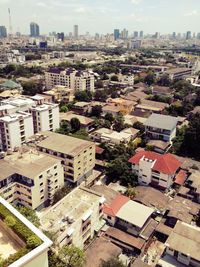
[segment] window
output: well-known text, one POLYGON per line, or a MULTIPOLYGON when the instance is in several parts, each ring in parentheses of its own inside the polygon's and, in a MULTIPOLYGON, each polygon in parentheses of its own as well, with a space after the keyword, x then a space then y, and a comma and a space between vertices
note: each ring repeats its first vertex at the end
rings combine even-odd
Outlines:
POLYGON ((39 177, 40 180, 43 176, 42 173, 39 177))
POLYGON ((40 192, 41 193, 45 190, 41 189, 40 192))
POLYGON ((39 184, 41 185, 39 186, 43 186, 43 182, 39 184))
POLYGON ((113 218, 111 216, 107 216, 107 219, 111 220, 113 218))
POLYGON ((59 173, 55 173, 54 176, 57 176, 58 174, 59 173))
POLYGON ((53 169, 57 169, 57 165, 53 167, 55 168, 53 169))

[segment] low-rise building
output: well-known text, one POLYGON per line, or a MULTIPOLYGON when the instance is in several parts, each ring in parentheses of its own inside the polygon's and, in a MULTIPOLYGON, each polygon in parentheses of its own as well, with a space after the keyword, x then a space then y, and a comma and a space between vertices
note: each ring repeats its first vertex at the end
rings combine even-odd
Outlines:
POLYGON ((159 266, 163 267, 172 266, 185 266, 200 266, 200 256, 199 252, 200 242, 200 228, 198 227, 193 226, 180 221, 178 221, 175 227, 172 231, 167 240, 165 244, 166 246, 165 255, 159 260, 158 265, 159 266))
POLYGON ((63 102, 67 102, 65 103, 72 102, 74 99, 74 90, 64 86, 58 85, 56 86, 50 90, 48 91, 43 92, 43 94, 47 95, 52 97, 53 102, 57 102, 58 103, 62 101, 63 102))
POLYGON ((132 157, 129 161, 132 165, 132 171, 138 176, 138 180, 139 184, 144 185, 151 185, 165 189, 170 187, 173 183, 173 181, 177 172, 180 168, 182 163, 173 155, 169 153, 162 155, 154 152, 142 150, 132 157))
POLYGON ((175 117, 164 115, 156 114, 154 113, 148 118, 144 125, 145 125, 145 134, 147 138, 152 139, 156 139, 168 142, 171 142, 172 140, 176 135, 176 126, 177 128, 178 119, 175 117))
POLYGON ((105 198, 101 195, 93 191, 83 187, 78 187, 70 192, 70 193, 44 213, 40 219, 43 230, 48 231, 54 233, 56 241, 56 245, 60 247, 67 245, 73 245, 80 248, 84 248, 90 239, 94 237, 95 232, 98 232, 102 225, 106 223, 102 220, 103 214, 103 203, 105 202, 105 198))
POLYGON ((127 144, 129 141, 134 140, 137 136, 139 132, 139 130, 133 128, 129 128, 125 129, 120 132, 114 131, 110 129, 105 128, 101 128, 92 133, 92 137, 94 141, 101 142, 106 142, 112 144, 118 144, 123 143, 127 144))
POLYGON ((81 71, 70 68, 63 70, 57 68, 53 68, 46 72, 45 73, 45 78, 46 88, 51 90, 54 86, 59 85, 65 86, 76 91, 81 91, 88 90, 86 91, 94 92, 94 75, 92 72, 86 71, 81 71))
POLYGON ((8 202, 13 203, 19 204, 30 207, 30 208, 39 210, 44 207, 49 205, 52 201, 55 193, 58 189, 64 186, 64 174, 62 165, 60 160, 38 152, 38 151, 33 150, 23 153, 22 149, 21 151, 5 157, 4 159, 0 160, 0 167, 2 171, 0 178, 0 192, 8 202))
POLYGON ((60 120, 61 122, 65 121, 69 123, 70 123, 71 119, 76 118, 80 121, 81 127, 83 129, 84 129, 89 132, 94 129, 95 121, 92 119, 85 116, 79 115, 72 112, 67 112, 69 113, 60 113, 60 120))
POLYGON ((103 209, 104 215, 104 217, 109 224, 110 225, 120 229, 124 229, 124 231, 133 235, 137 237, 138 236, 142 236, 142 232, 149 222, 154 211, 154 209, 153 209, 131 200, 127 197, 122 195, 120 195, 109 204, 105 204, 103 209))
POLYGON ((61 159, 64 168, 64 172, 65 182, 71 183, 75 185, 78 185, 89 178, 93 173, 93 169, 95 165, 95 143, 64 135, 52 132, 44 132, 41 136, 41 141, 38 142, 37 145, 38 150, 44 153, 55 156, 61 159))
POLYGON ((132 112, 133 108, 136 104, 134 101, 126 100, 122 98, 118 98, 112 99, 112 98, 108 100, 108 103, 114 104, 115 106, 120 108, 120 112, 124 115, 130 114, 132 112))
POLYGON ((171 80, 175 80, 183 78, 189 76, 191 76, 193 72, 193 69, 191 68, 176 68, 168 70, 165 73, 168 75, 171 80))
MULTIPOLYGON (((40 240, 41 244, 32 249, 26 248, 26 244, 22 238, 17 232, 12 230, 12 228, 3 222, 2 213, 0 223, 1 227, 1 238, 0 251, 2 259, 9 262, 9 267, 33 267, 37 266, 44 267, 49 267, 48 258, 48 249, 52 246, 53 242, 50 240, 36 227, 21 214, 11 205, 7 201, 0 197, 0 203, 1 211, 5 211, 8 216, 10 215, 16 222, 20 223, 21 228, 23 226, 26 231, 30 234, 29 238, 33 237, 40 240), (23 253, 24 250, 27 253, 23 253)), ((3 266, 8 266, 7 264, 3 266)))

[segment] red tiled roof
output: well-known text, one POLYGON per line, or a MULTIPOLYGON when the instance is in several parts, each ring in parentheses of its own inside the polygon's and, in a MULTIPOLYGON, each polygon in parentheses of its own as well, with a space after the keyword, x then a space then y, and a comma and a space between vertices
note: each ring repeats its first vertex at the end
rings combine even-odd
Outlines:
POLYGON ((139 152, 131 158, 129 160, 130 163, 138 165, 140 160, 144 155, 144 157, 154 161, 155 159, 156 161, 152 169, 153 170, 163 173, 171 175, 174 174, 181 165, 182 163, 173 155, 169 153, 162 155, 154 152, 148 151, 144 151, 144 150, 139 152))
POLYGON ((125 196, 121 195, 119 196, 115 199, 112 201, 110 205, 106 204, 104 205, 103 210, 104 213, 111 216, 116 216, 117 212, 121 209, 122 206, 130 200, 131 199, 125 196))
POLYGON ((183 185, 187 177, 187 174, 184 170, 180 170, 176 176, 175 179, 175 183, 179 185, 183 185))
POLYGON ((98 146, 96 146, 95 149, 96 154, 97 154, 101 155, 104 151, 104 149, 98 146))

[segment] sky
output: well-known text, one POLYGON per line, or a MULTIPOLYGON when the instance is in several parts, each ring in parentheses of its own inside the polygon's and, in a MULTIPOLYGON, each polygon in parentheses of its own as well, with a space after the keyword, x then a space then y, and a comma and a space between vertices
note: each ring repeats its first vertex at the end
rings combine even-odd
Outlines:
POLYGON ((79 34, 85 34, 86 32, 103 34, 108 33, 112 33, 114 28, 118 28, 122 30, 124 28, 128 29, 130 33, 142 30, 146 33, 153 33, 158 32, 162 33, 183 32, 190 30, 193 32, 200 32, 200 0, 0 0, 0 25, 5 25, 7 28, 9 23, 8 14, 8 8, 11 9, 13 32, 19 31, 23 33, 29 34, 29 25, 32 20, 39 24, 41 34, 47 34, 52 31, 69 33, 73 31, 73 24, 79 24, 79 34))

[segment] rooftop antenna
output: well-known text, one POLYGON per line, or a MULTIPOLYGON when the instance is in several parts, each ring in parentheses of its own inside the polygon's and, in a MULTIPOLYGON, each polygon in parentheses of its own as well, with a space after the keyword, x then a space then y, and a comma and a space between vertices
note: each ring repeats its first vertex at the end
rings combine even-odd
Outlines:
POLYGON ((10 8, 8 8, 9 20, 9 32, 10 38, 12 35, 12 28, 11 17, 11 13, 10 8))

